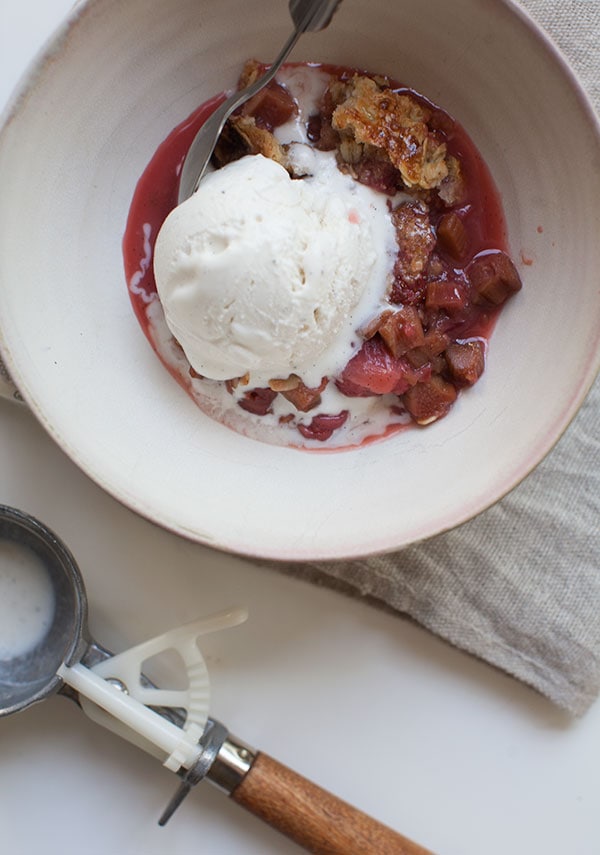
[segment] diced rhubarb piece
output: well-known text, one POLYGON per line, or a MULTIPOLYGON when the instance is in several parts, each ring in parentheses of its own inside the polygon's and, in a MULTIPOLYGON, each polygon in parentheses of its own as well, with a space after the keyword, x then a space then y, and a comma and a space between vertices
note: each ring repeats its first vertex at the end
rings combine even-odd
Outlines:
POLYGON ((398 357, 410 350, 424 343, 425 337, 419 314, 414 306, 404 306, 396 311, 384 313, 378 331, 392 355, 398 357))
POLYGON ((387 309, 372 318, 365 324, 358 329, 358 333, 364 340, 368 340, 378 333, 380 327, 387 317, 393 313, 394 309, 387 309))
POLYGON ((446 415, 457 397, 457 391, 453 384, 445 380, 438 375, 432 375, 427 382, 417 384, 408 390, 402 397, 403 404, 416 423, 422 425, 426 425, 446 415))
POLYGON ((430 362, 430 356, 426 350, 422 347, 416 348, 408 352, 405 357, 409 364, 415 369, 419 369, 430 362))
POLYGON ((440 374, 445 375, 447 372, 447 363, 442 355, 433 357, 430 361, 431 370, 432 374, 440 374))
POLYGON ((485 362, 484 344, 480 339, 462 342, 455 342, 448 346, 445 352, 446 361, 452 380, 460 386, 472 386, 484 372, 485 362))
POLYGON ((429 361, 424 362, 419 366, 413 366, 405 357, 398 361, 402 364, 402 374, 393 391, 395 395, 402 395, 412 387, 420 383, 428 381, 432 375, 432 367, 429 361))
POLYGON ((298 110, 298 105, 288 90, 276 81, 272 81, 244 104, 241 110, 242 115, 255 116, 257 125, 270 131, 288 121, 298 110))
POLYGON ((425 340, 422 346, 411 350, 406 353, 405 358, 414 368, 418 369, 428 363, 434 373, 440 373, 445 367, 445 362, 440 355, 444 352, 448 345, 449 339, 447 335, 435 329, 428 332, 425 336, 425 340))
POLYGON ((522 286, 521 278, 513 262, 503 251, 493 251, 476 257, 468 267, 466 272, 473 292, 473 302, 478 305, 499 306, 512 295, 520 290, 522 286))
POLYGON ((242 398, 238 401, 238 405, 243 409, 256 415, 263 416, 271 411, 271 405, 278 393, 268 388, 256 388, 245 392, 242 398))
POLYGON ((460 282, 453 280, 434 280, 427 283, 426 296, 426 307, 429 309, 441 309, 451 314, 459 311, 465 308, 467 301, 467 297, 464 286, 460 282))
POLYGON ((320 414, 314 417, 308 425, 298 424, 298 431, 307 439, 311 439, 319 441, 325 441, 329 439, 335 430, 339 429, 346 421, 349 415, 349 411, 344 410, 337 414, 320 414))
POLYGON ((438 242, 445 251, 457 260, 463 259, 467 252, 469 240, 466 228, 460 216, 455 212, 450 212, 445 214, 441 217, 437 227, 437 234, 438 242))
POLYGON ((432 329, 426 333, 423 348, 430 358, 440 355, 447 347, 449 340, 449 336, 440 330, 432 329))
POLYGON ((363 344, 361 348, 349 362, 342 373, 341 377, 336 380, 336 385, 340 391, 350 397, 354 397, 387 394, 393 392, 404 373, 404 364, 391 355, 380 336, 376 336, 363 344))
POLYGON ((312 388, 307 387, 301 380, 293 389, 283 390, 280 393, 297 408, 296 409, 303 412, 307 412, 319 404, 321 400, 321 395, 328 383, 328 378, 324 377, 318 387, 312 388))

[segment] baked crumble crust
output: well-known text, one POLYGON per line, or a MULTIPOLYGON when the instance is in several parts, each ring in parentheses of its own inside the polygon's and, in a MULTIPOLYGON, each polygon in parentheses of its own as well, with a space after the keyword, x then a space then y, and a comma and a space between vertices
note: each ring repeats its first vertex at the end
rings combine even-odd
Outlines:
POLYGON ((388 88, 383 88, 370 77, 355 75, 351 80, 336 86, 331 95, 336 106, 332 115, 332 127, 340 133, 344 139, 383 150, 394 167, 398 169, 406 186, 428 190, 439 187, 449 174, 448 159, 446 145, 427 124, 432 112, 409 95, 396 92, 388 88))

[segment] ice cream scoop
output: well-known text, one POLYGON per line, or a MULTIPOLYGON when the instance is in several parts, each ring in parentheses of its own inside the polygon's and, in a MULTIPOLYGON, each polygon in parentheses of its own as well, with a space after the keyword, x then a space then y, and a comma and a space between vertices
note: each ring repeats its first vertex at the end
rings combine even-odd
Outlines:
POLYGON ((158 235, 154 257, 156 284, 167 323, 195 371, 208 379, 223 380, 249 375, 253 386, 263 385, 271 379, 297 374, 308 385, 317 385, 323 376, 336 374, 351 356, 356 343, 356 329, 383 301, 396 247, 395 236, 385 198, 337 170, 334 155, 297 145, 296 158, 302 158, 303 179, 292 178, 281 165, 260 155, 249 155, 205 176, 195 194, 171 212, 158 235))
POLYGON ((309 851, 345 855, 359 851, 365 855, 432 855, 428 851, 346 803, 261 752, 257 751, 230 734, 220 722, 208 717, 208 672, 196 641, 209 632, 235 626, 246 619, 245 609, 232 609, 175 629, 114 656, 90 637, 87 625, 87 598, 81 572, 66 545, 40 521, 17 509, 0 504, 0 547, 10 546, 10 554, 0 555, 0 581, 8 578, 17 585, 24 575, 29 594, 17 604, 19 616, 28 618, 37 613, 41 623, 37 634, 28 633, 29 645, 16 644, 12 628, 0 623, 0 719, 59 693, 74 700, 90 718, 163 761, 163 765, 180 776, 181 785, 160 819, 163 826, 195 785, 206 779, 237 803, 309 851), (164 651, 176 652, 183 664, 188 686, 178 689, 159 689, 140 671, 143 664, 164 651), (46 610, 36 612, 35 594, 41 579, 54 593, 47 621, 46 610))

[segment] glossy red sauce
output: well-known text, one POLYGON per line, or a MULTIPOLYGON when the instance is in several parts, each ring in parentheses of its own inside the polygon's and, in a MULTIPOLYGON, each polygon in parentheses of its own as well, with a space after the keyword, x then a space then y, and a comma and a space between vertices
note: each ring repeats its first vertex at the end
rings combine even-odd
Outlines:
POLYGON ((155 242, 159 230, 170 211, 177 205, 179 177, 185 157, 198 130, 224 99, 225 95, 221 94, 203 104, 171 132, 160 145, 137 183, 130 208, 122 245, 126 279, 128 284, 137 273, 142 274, 136 283, 135 291, 129 286, 129 293, 136 316, 148 338, 149 326, 146 311, 148 300, 142 294, 157 295, 152 263, 155 242))

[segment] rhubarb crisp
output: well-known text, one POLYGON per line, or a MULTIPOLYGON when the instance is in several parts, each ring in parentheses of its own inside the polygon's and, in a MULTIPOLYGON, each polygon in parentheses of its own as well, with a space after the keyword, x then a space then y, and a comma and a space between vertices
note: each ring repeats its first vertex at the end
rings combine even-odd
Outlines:
MULTIPOLYGON (((190 283, 185 281, 185 302, 170 302, 176 286, 156 287, 165 265, 153 256, 158 233, 177 201, 177 175, 191 139, 223 97, 205 103, 163 142, 137 186, 123 243, 129 294, 139 321, 160 359, 203 411, 226 426, 257 440, 304 448, 350 448, 413 426, 425 427, 447 416, 461 394, 478 381, 485 369, 489 338, 503 304, 521 288, 521 278, 507 251, 507 238, 500 198, 487 167, 463 128, 448 114, 421 95, 385 77, 345 68, 311 64, 288 64, 271 83, 228 120, 212 158, 212 173, 205 178, 207 194, 194 223, 210 223, 211 256, 202 275, 208 277, 189 303, 190 283), (244 223, 232 238, 233 221, 247 204, 244 223), (219 267, 226 252, 237 253, 230 267, 219 267), (184 305, 183 321, 170 319, 184 305)), ((247 86, 265 70, 259 62, 249 61, 241 73, 239 87, 247 86)), ((189 266, 191 251, 186 243, 185 262, 189 266)))

